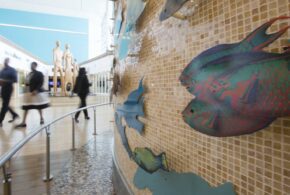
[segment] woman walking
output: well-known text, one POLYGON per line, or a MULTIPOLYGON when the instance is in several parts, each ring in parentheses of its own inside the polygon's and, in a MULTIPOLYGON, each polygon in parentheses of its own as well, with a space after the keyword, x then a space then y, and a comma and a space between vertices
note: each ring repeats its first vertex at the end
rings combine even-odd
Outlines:
POLYGON ((42 109, 49 107, 49 102, 48 95, 44 92, 43 88, 44 78, 43 74, 39 71, 36 70, 37 66, 37 62, 32 62, 31 65, 31 71, 27 77, 26 80, 26 85, 28 89, 28 93, 24 94, 24 97, 22 109, 24 110, 24 114, 22 123, 16 126, 16 128, 26 127, 26 121, 27 115, 29 110, 33 109, 37 109, 39 111, 40 117, 40 125, 44 124, 44 120, 43 116, 42 109))
MULTIPOLYGON (((87 77, 85 68, 80 68, 79 71, 79 73, 76 79, 76 81, 73 92, 78 94, 78 95, 80 99, 80 104, 79 108, 82 108, 87 106, 86 101, 86 99, 89 93, 89 88, 91 85, 89 82, 87 77)), ((88 115, 87 109, 86 109, 84 110, 83 110, 86 121, 90 119, 88 115)), ((78 119, 80 112, 77 112, 75 116, 75 120, 78 124, 79 120, 78 119)))

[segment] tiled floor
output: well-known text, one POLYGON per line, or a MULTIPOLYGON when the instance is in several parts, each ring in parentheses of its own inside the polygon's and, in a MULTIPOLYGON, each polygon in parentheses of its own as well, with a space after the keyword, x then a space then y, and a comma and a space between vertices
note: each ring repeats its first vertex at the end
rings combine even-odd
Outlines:
MULTIPOLYGON (((21 120, 16 121, 13 125, 7 122, 11 117, 9 113, 7 113, 3 126, 0 130, 0 155, 2 155, 32 131, 39 127, 39 116, 36 110, 29 111, 27 122, 27 129, 14 129, 15 124, 20 123, 21 120)), ((70 149, 72 144, 72 121, 71 116, 58 122, 51 127, 51 151, 58 151, 70 149)), ((73 98, 51 98, 52 106, 44 111, 45 122, 48 122, 58 117, 75 110, 78 106, 78 97, 73 98)), ((88 111, 92 120, 84 121, 82 113, 80 116, 80 122, 76 126, 76 146, 82 146, 92 137, 93 125, 93 112, 92 109, 88 111)), ((30 155, 44 153, 45 151, 45 139, 46 135, 44 130, 43 132, 36 136, 22 149, 18 155, 30 155)), ((97 119, 97 130, 100 131, 108 129, 113 125, 109 122, 113 119, 112 106, 103 106, 96 109, 97 119)), ((89 98, 88 104, 94 104, 107 102, 108 98, 101 96, 95 96, 89 98)), ((21 103, 18 102, 14 102, 16 110, 22 116, 22 111, 20 108, 21 103)))
POLYGON ((55 178, 53 188, 52 186, 51 194, 61 194, 80 195, 78 194, 87 195, 109 195, 113 194, 112 173, 112 161, 111 146, 113 141, 112 136, 112 131, 108 131, 103 133, 89 141, 86 145, 74 152, 72 159, 67 163, 61 173, 55 178))
MULTIPOLYGON (((52 155, 51 159, 52 169, 51 171, 54 176, 54 180, 49 184, 42 182, 42 177, 45 173, 45 155, 46 143, 45 141, 46 135, 44 131, 35 137, 26 145, 22 149, 12 160, 10 171, 12 172, 12 184, 13 194, 85 194, 112 194, 111 174, 112 172, 111 147, 113 135, 113 106, 103 106, 96 109, 97 119, 97 136, 93 136, 93 110, 88 111, 91 119, 85 122, 81 113, 80 118, 80 123, 76 124, 76 146, 77 150, 73 152, 70 151, 72 144, 72 119, 69 117, 59 122, 51 127, 51 151, 52 155)), ((6 122, 10 117, 8 113, 3 127, 0 131, 0 154, 2 155, 32 131, 39 126, 39 117, 37 111, 30 111, 28 118, 28 127, 25 129, 14 130, 13 125, 6 122)), ((45 120, 48 122, 55 118, 72 111, 78 106, 78 98, 53 98, 51 107, 45 110, 45 120)), ((103 103, 108 101, 107 97, 97 97, 89 97, 89 104, 103 103)), ((14 104, 16 109, 21 113, 19 108, 21 104, 15 101, 14 104)), ((2 185, 0 188, 0 195, 2 192, 2 185)))

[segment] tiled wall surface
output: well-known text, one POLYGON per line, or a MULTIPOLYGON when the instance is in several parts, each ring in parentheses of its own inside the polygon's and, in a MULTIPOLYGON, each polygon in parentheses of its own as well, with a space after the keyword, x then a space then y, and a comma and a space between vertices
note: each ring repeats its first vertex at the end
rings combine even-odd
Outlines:
MULTIPOLYGON (((290 195, 290 118, 283 118, 279 119, 266 129, 250 135, 226 138, 217 138, 204 135, 190 128, 182 119, 181 112, 190 101, 192 97, 180 83, 178 79, 181 72, 191 60, 201 52, 218 44, 238 42, 260 25, 274 17, 282 15, 290 15, 290 0, 208 0, 201 4, 192 16, 193 4, 188 2, 181 12, 192 15, 185 21, 172 18, 160 23, 158 17, 165 0, 150 0, 137 26, 137 35, 142 45, 138 58, 129 58, 123 63, 117 66, 122 76, 122 89, 119 96, 114 100, 118 103, 123 102, 131 90, 137 88, 139 79, 144 75, 146 88, 145 101, 145 133, 142 137, 133 129, 127 129, 128 137, 131 147, 151 147, 155 153, 166 152, 170 168, 180 172, 193 172, 201 176, 212 185, 216 186, 226 181, 233 182, 238 195, 290 195)), ((141 191, 134 187, 133 180, 137 165, 129 159, 121 143, 119 134, 116 130, 115 147, 118 160, 121 168, 135 194, 152 194, 148 191, 141 191)), ((281 52, 283 46, 289 45, 290 29, 286 34, 270 46, 269 50, 275 52, 281 52)), ((270 28, 270 32, 280 30, 283 26, 290 25, 290 19, 277 22, 270 28)))

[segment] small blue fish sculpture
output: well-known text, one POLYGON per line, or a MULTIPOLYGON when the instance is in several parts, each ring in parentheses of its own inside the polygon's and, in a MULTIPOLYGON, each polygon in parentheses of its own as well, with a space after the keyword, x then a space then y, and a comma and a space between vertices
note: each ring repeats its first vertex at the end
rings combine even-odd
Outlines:
POLYGON ((160 169, 162 169, 166 171, 168 171, 168 167, 165 153, 162 153, 157 156, 155 155, 151 149, 147 148, 135 148, 134 152, 133 153, 133 158, 134 160, 141 168, 150 173, 153 173, 160 169))
POLYGON ((128 140, 126 134, 126 127, 122 125, 122 123, 121 119, 118 115, 116 111, 115 113, 115 122, 118 130, 121 137, 122 143, 126 150, 126 153, 127 151, 129 157, 132 158, 133 154, 128 142, 128 140))
POLYGON ((125 101, 123 105, 118 105, 116 111, 117 113, 120 118, 124 117, 125 120, 128 126, 135 129, 141 134, 143 130, 144 126, 144 124, 138 120, 138 116, 144 116, 144 99, 142 96, 144 92, 143 82, 143 78, 139 81, 139 85, 138 89, 130 93, 127 99, 127 101, 125 101))

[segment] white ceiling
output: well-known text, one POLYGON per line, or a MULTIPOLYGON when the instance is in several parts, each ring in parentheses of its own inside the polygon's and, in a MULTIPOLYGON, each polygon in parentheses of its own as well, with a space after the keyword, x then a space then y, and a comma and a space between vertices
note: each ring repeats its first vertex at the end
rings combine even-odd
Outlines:
POLYGON ((109 0, 0 0, 0 8, 14 9, 19 10, 36 12, 68 16, 80 17, 85 18, 93 18, 95 19, 103 17, 106 10, 107 2, 109 0))

